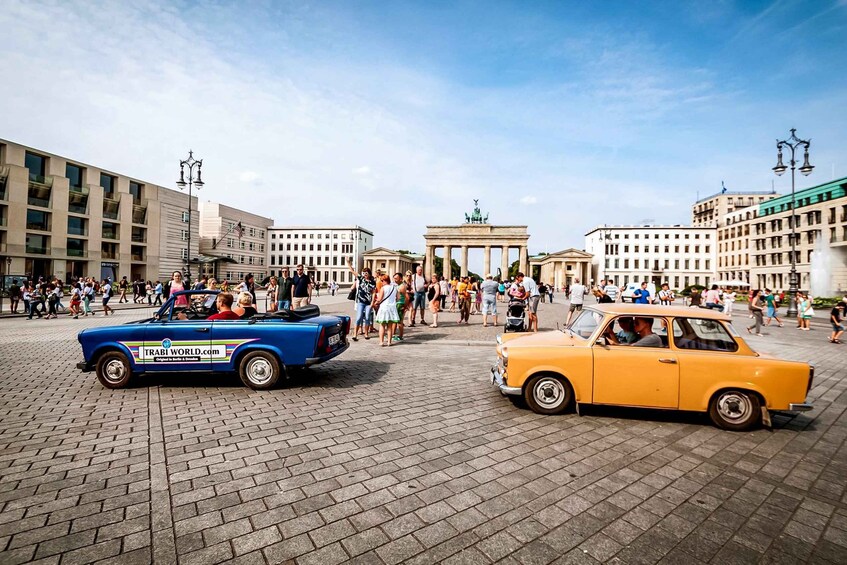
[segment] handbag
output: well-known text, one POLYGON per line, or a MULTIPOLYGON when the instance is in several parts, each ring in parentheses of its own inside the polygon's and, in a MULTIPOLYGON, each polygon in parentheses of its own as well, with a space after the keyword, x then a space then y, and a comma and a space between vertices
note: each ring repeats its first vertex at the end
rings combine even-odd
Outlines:
POLYGON ((356 285, 352 285, 350 290, 347 296, 347 300, 351 300, 352 301, 356 299, 356 295, 357 287, 356 285))

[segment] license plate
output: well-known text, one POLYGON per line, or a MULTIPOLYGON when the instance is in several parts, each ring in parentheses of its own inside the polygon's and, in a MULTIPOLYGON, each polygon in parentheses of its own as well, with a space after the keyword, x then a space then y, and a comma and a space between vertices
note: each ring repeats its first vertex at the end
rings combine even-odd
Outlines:
POLYGON ((339 343, 342 337, 338 334, 329 337, 328 342, 330 346, 333 346, 339 343))

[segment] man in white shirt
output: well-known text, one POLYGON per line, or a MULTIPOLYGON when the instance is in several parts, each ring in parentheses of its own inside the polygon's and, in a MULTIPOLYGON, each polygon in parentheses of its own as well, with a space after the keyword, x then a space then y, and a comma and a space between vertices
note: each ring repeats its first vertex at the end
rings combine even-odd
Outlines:
POLYGON ((526 292, 527 296, 527 301, 529 322, 528 327, 529 331, 538 332, 538 319, 537 315, 538 305, 540 301, 540 294, 536 282, 530 277, 525 276, 524 274, 519 272, 516 277, 516 283, 522 286, 526 292))
POLYGON ((579 278, 576 278, 570 288, 570 304, 566 323, 566 327, 570 324, 573 313, 581 311, 584 303, 585 296, 588 292, 587 287, 581 283, 579 278))
POLYGON ((603 288, 603 291, 609 298, 613 303, 616 302, 617 296, 618 298, 619 291, 618 287, 613 283, 611 279, 608 280, 603 288))
POLYGON ((427 281, 423 273, 423 267, 418 265, 412 281, 413 301, 411 315, 411 327, 415 327, 415 316, 417 311, 420 310, 420 324, 426 327, 426 323, 424 316, 426 306, 426 302, 427 281))

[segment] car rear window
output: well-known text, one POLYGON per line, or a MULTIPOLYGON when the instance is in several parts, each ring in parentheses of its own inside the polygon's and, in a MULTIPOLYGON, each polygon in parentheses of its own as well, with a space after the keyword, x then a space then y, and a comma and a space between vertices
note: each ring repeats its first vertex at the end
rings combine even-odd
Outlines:
POLYGON ((707 319, 693 318, 676 318, 673 323, 674 344, 679 349, 705 350, 716 351, 733 352, 738 350, 738 344, 720 321, 707 319))

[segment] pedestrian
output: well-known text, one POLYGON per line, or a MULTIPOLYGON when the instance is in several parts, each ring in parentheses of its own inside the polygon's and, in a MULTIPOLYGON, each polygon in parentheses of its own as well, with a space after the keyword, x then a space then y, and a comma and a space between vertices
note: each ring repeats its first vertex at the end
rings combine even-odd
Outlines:
MULTIPOLYGON (((370 268, 365 267, 360 274, 355 272, 352 265, 352 260, 348 259, 348 266, 356 278, 356 291, 355 295, 356 317, 352 340, 358 341, 357 335, 361 332, 366 340, 369 339, 368 330, 368 321, 371 316, 373 295, 376 286, 376 282, 372 276, 370 268)), ((285 276, 286 272, 284 269, 283 273, 285 276)))
POLYGON ((702 294, 698 288, 695 287, 690 289, 689 306, 692 307, 701 307, 702 294))
POLYGON ((754 319, 754 323, 746 328, 748 333, 752 333, 754 327, 756 331, 756 335, 762 337, 761 331, 761 327, 763 323, 763 319, 764 301, 761 294, 761 290, 757 289, 752 292, 752 298, 750 302, 750 309, 754 319))
POLYGON ((128 284, 127 277, 124 275, 118 285, 120 294, 119 299, 119 303, 128 302, 127 295, 128 284))
POLYGON ((661 285, 661 289, 658 293, 658 300, 661 305, 671 305, 675 299, 675 295, 669 288, 669 283, 666 282, 661 285))
POLYGON ((469 322, 471 293, 470 292, 470 281, 468 277, 463 277, 457 285, 457 295, 459 304, 458 307, 459 308, 460 318, 457 324, 468 324, 469 322))
POLYGON ((83 312, 84 316, 94 315, 91 305, 92 297, 94 292, 93 285, 90 281, 86 281, 86 282, 82 290, 82 302, 83 312))
POLYGON ((114 315, 114 310, 108 305, 113 293, 112 287, 108 280, 104 280, 101 285, 102 293, 102 301, 104 316, 108 316, 110 313, 114 315))
POLYGON ((391 346, 395 327, 399 319, 396 300, 397 298, 397 287, 386 274, 381 276, 382 286, 376 296, 377 313, 375 317, 375 323, 379 324, 379 335, 380 345, 386 347, 391 346))
MULTIPOLYGON (((36 298, 34 295, 35 292, 33 287, 29 284, 25 283, 23 289, 22 293, 22 297, 24 304, 25 314, 27 314, 27 319, 32 319, 33 314, 36 307, 35 302, 36 298)), ((42 316, 39 314, 39 318, 42 316)))
POLYGON ((148 305, 152 305, 154 292, 152 281, 147 280, 145 284, 145 293, 147 300, 148 305))
POLYGON ((433 274, 427 289, 427 299, 429 303, 429 307, 433 317, 433 323, 429 326, 433 328, 438 328, 438 314, 440 310, 441 302, 441 289, 437 276, 433 274))
POLYGON ((304 265, 301 264, 296 267, 296 272, 292 279, 292 296, 292 308, 295 310, 303 306, 309 305, 311 301, 312 292, 314 285, 310 275, 304 271, 304 265))
POLYGON ((718 288, 718 284, 713 284, 710 289, 706 291, 704 299, 705 299, 705 307, 709 309, 717 309, 722 312, 723 310, 722 302, 718 288))
POLYGON ((278 305, 277 296, 279 288, 278 285, 278 280, 276 276, 271 276, 266 291, 266 310, 269 312, 273 312, 277 311, 278 305))
MULTIPOLYGON (((811 319, 815 314, 812 304, 812 299, 810 295, 806 294, 802 294, 803 299, 801 303, 798 306, 798 313, 801 323, 801 328, 805 331, 810 331, 810 325, 811 319)), ((802 295, 799 292, 798 296, 802 295)))
MULTIPOLYGON (((183 281, 182 274, 179 270, 172 273, 172 279, 166 284, 168 298, 175 293, 185 291, 185 285, 183 281)), ((189 304, 187 295, 184 294, 176 298, 174 306, 179 307, 187 307, 189 304)))
POLYGON ((420 310, 420 325, 426 325, 425 316, 425 310, 426 294, 428 283, 423 273, 423 269, 420 265, 416 267, 415 273, 412 279, 412 284, 413 300, 411 314, 411 327, 415 327, 415 321, 416 313, 420 310))
POLYGON ((476 277, 471 277, 473 291, 472 294, 472 303, 473 307, 472 314, 481 314, 482 295, 480 287, 481 283, 476 277))
POLYGON ((159 305, 160 306, 162 305, 163 285, 159 280, 156 280, 154 287, 154 299, 153 306, 159 305))
POLYGON ((277 291, 276 295, 277 301, 277 310, 288 310, 291 308, 292 300, 292 295, 293 281, 288 268, 282 268, 281 277, 278 281, 277 291))
POLYGON ((47 315, 45 319, 57 318, 57 314, 56 305, 59 300, 56 291, 57 287, 53 282, 48 285, 47 301, 48 307, 48 311, 47 315))
POLYGON ((450 294, 450 287, 449 283, 444 276, 439 277, 440 297, 441 302, 440 307, 441 311, 444 311, 446 308, 446 302, 447 298, 450 294))
POLYGON ((69 308, 70 314, 74 319, 78 319, 78 317, 81 312, 82 296, 82 292, 78 284, 75 284, 71 289, 71 298, 69 308))
POLYGON ((772 319, 776 320, 779 327, 783 327, 784 325, 777 315, 776 297, 769 289, 765 289, 764 299, 766 304, 766 312, 767 310, 765 326, 769 326, 772 319))
POLYGON ((394 274, 393 279, 396 286, 397 284, 397 296, 396 303, 399 320, 396 327, 395 334, 392 339, 395 342, 403 341, 405 324, 404 321, 410 298, 408 290, 409 286, 404 279, 402 274, 398 272, 394 274))
POLYGON ((10 305, 10 313, 17 313, 22 293, 17 279, 13 279, 11 285, 9 289, 10 305))
MULTIPOLYGON (((547 287, 548 295, 550 303, 552 304, 554 295, 555 285, 554 283, 550 283, 547 287)), ((611 300, 614 301, 614 299, 611 300)))
POLYGON ((634 303, 639 304, 650 304, 652 301, 650 293, 648 289, 648 284, 646 281, 641 283, 641 287, 637 289, 633 292, 633 298, 634 303))
POLYGON ((538 286, 541 304, 546 302, 547 293, 547 289, 546 285, 542 282, 538 282, 538 286))
POLYGON ((451 304, 449 312, 456 312, 458 307, 458 280, 454 278, 450 283, 450 292, 451 304))
POLYGON ((243 280, 235 290, 240 293, 246 292, 250 294, 252 298, 252 303, 256 305, 256 295, 254 277, 253 273, 249 273, 245 275, 244 280, 243 280))
POLYGON ((575 278, 572 285, 568 285, 568 289, 570 293, 570 303, 565 325, 566 327, 570 325, 571 320, 575 312, 581 311, 584 304, 584 298, 588 291, 586 287, 581 283, 579 278, 575 278))
POLYGON ((56 303, 56 311, 61 310, 64 312, 66 309, 62 302, 62 298, 64 297, 63 288, 63 283, 58 279, 54 279, 53 284, 57 287, 55 292, 58 299, 56 303))
POLYGON ((840 302, 831 309, 830 320, 832 327, 832 333, 828 340, 832 343, 841 343, 839 339, 843 333, 844 329, 843 320, 844 320, 845 304, 844 301, 840 302))
POLYGON ((486 277, 481 286, 482 298, 482 305, 483 327, 488 327, 488 317, 493 315, 493 326, 498 327, 497 297, 500 285, 493 280, 493 276, 490 272, 486 277))
POLYGON ((330 284, 330 291, 332 296, 335 296, 338 288, 338 286, 335 280, 333 280, 330 284))
POLYGON ((538 286, 532 278, 520 272, 516 275, 516 281, 523 286, 527 294, 528 328, 529 331, 538 332, 538 318, 537 314, 540 297, 538 286))
POLYGON ((618 297, 620 293, 620 290, 617 285, 613 283, 611 279, 608 279, 603 289, 604 294, 609 297, 609 298, 612 303, 616 302, 618 297))
POLYGON ((724 313, 725 314, 731 317, 734 303, 736 298, 736 293, 734 290, 724 291, 723 297, 724 313))

